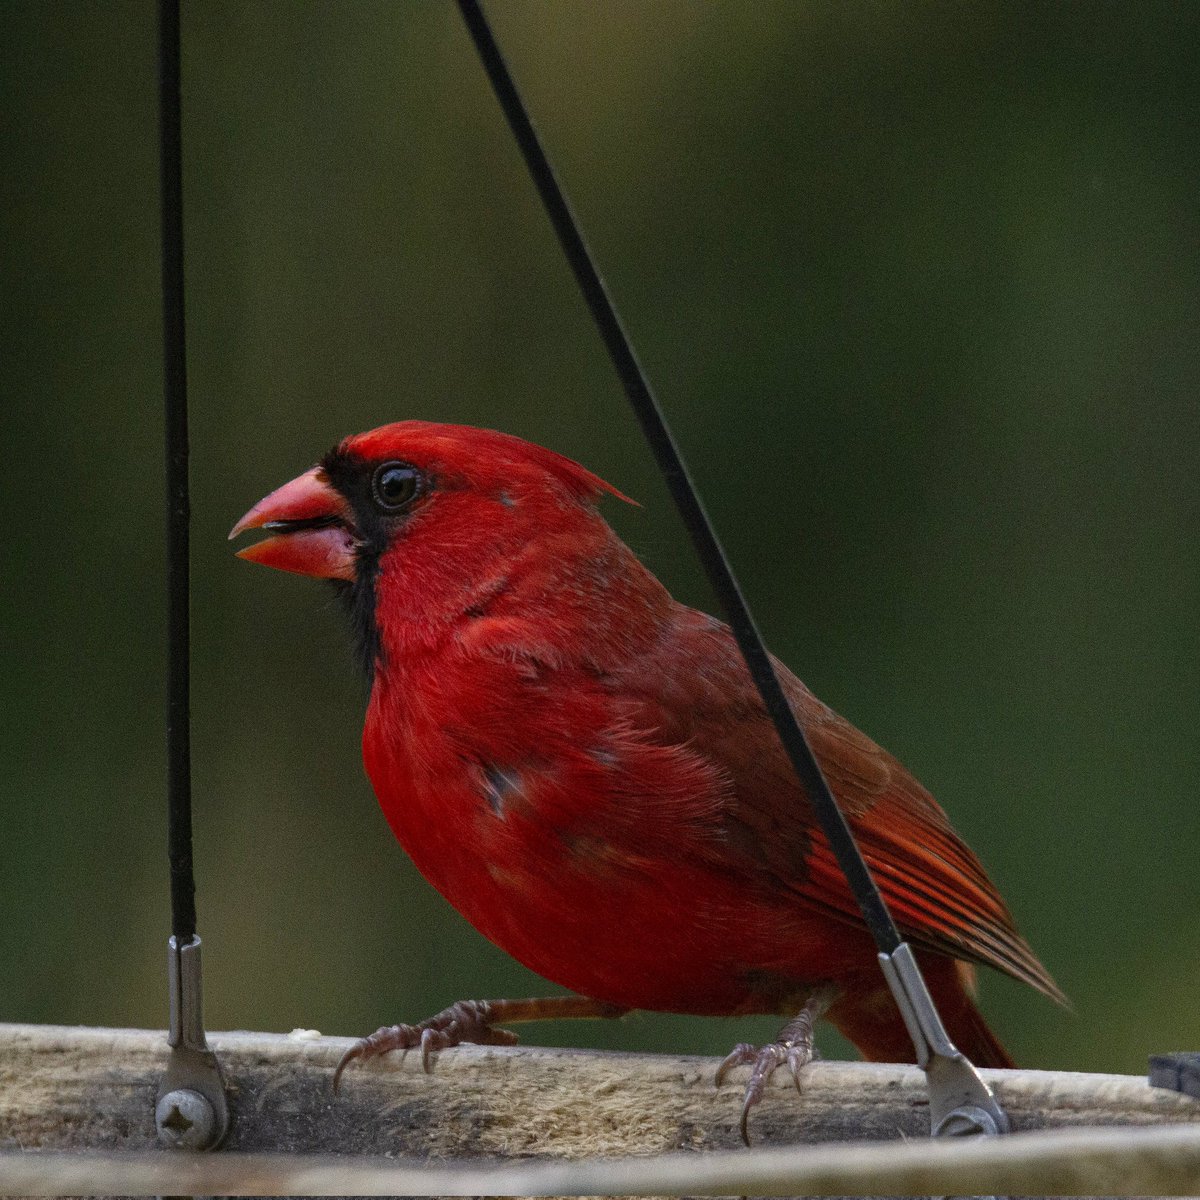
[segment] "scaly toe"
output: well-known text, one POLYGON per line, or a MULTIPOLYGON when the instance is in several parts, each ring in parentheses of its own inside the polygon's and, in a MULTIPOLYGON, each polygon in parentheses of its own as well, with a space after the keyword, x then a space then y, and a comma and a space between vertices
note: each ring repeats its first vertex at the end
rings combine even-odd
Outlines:
POLYGON ((344 1053, 335 1070, 333 1081, 333 1091, 335 1095, 339 1092, 341 1077, 346 1068, 356 1060, 368 1061, 392 1050, 399 1049, 407 1050, 418 1044, 420 1032, 415 1026, 401 1024, 388 1027, 382 1027, 373 1034, 358 1040, 344 1053))
POLYGON ((748 1121, 751 1109, 760 1103, 764 1097, 767 1085, 774 1072, 785 1059, 785 1049, 777 1043, 770 1043, 759 1050, 755 1058, 752 1073, 745 1090, 740 1123, 740 1130, 743 1142, 747 1146, 751 1145, 748 1133, 748 1121))
POLYGON ((379 1029, 373 1034, 356 1042, 342 1057, 335 1070, 333 1085, 334 1094, 338 1092, 342 1073, 355 1059, 369 1060, 393 1050, 409 1050, 420 1047, 422 1065, 426 1074, 432 1072, 434 1053, 467 1042, 488 1045, 515 1045, 518 1041, 517 1035, 510 1030, 492 1026, 489 1022, 491 1007, 487 1002, 460 1001, 432 1017, 416 1025, 400 1024, 379 1029))
POLYGON ((812 1053, 802 1046, 793 1045, 787 1048, 786 1062, 798 1092, 801 1091, 801 1074, 804 1068, 811 1062, 813 1057, 812 1053))
POLYGON ((748 1123, 751 1110, 763 1100, 771 1077, 778 1068, 786 1064, 799 1092, 801 1071, 811 1061, 812 1055, 810 1047, 802 1043, 774 1042, 757 1049, 739 1045, 722 1066, 722 1070, 735 1056, 738 1063, 753 1062, 753 1069, 745 1090, 739 1128, 744 1145, 750 1146, 748 1123))

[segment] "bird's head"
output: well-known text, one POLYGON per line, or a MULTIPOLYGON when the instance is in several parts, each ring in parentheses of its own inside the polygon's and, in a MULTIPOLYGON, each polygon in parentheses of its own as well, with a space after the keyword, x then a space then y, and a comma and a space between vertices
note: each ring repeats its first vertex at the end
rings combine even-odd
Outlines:
POLYGON ((406 420, 346 438, 317 465, 266 496, 236 523, 229 538, 257 529, 271 535, 238 551, 239 557, 286 571, 335 581, 348 602, 368 671, 373 667, 380 645, 380 619, 441 625, 481 602, 491 590, 503 588, 515 565, 539 552, 560 555, 573 543, 585 551, 590 540, 609 534, 594 505, 604 491, 625 499, 614 488, 570 459, 506 433, 461 426, 406 420))

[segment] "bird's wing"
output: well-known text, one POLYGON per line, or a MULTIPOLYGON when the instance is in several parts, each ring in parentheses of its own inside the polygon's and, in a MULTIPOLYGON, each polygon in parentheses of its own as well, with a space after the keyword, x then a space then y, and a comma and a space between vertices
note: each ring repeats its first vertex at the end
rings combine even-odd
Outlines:
MULTIPOLYGON (((834 712, 826 708, 824 716, 805 729, 812 747, 899 928, 919 946, 991 965, 1065 1004, 1065 997, 1018 932, 1009 909, 973 852, 954 831, 941 807, 901 764, 834 712)), ((805 894, 829 898, 844 911, 859 913, 833 852, 822 835, 814 837, 808 872, 801 889, 805 894)))
MULTIPOLYGON (((934 799, 898 761, 817 698, 783 664, 775 662, 784 689, 899 928, 918 947, 990 965, 1065 1003, 1065 998, 1017 930, 1007 906, 972 851, 961 840, 934 799)), ((687 744, 711 760, 729 780, 729 800, 724 817, 731 852, 769 871, 783 887, 841 919, 861 926, 860 909, 799 785, 726 625, 682 607, 661 654, 645 658, 638 667, 644 706, 641 720, 654 722, 663 737, 687 744)))

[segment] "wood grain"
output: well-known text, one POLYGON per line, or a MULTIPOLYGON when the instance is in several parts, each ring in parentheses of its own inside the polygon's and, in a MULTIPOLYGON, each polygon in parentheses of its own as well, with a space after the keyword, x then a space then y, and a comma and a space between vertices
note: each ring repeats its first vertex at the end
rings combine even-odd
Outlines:
MULTIPOLYGON (((350 1039, 246 1033, 210 1034, 229 1083, 233 1125, 225 1150, 295 1155, 383 1155, 425 1162, 646 1155, 678 1150, 737 1150, 742 1073, 718 1089, 712 1084, 716 1059, 546 1049, 462 1047, 442 1053, 427 1076, 415 1056, 392 1056, 348 1071, 340 1097, 331 1095, 332 1070, 350 1039)), ((0 1150, 154 1150, 153 1099, 168 1055, 164 1032, 0 1024, 0 1150)), ((780 1072, 752 1125, 759 1146, 925 1137, 928 1128, 923 1076, 915 1067, 820 1061, 807 1068, 800 1094, 780 1072)), ((1027 1071, 985 1071, 1017 1131, 1097 1125, 1147 1125, 1200 1121, 1200 1101, 1150 1087, 1142 1077, 1027 1071)))

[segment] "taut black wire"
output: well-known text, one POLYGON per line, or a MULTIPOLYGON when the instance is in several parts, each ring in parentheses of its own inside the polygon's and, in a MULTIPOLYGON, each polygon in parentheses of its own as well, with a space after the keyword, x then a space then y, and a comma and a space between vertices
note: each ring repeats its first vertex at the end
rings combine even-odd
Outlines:
POLYGON ((763 639, 690 477, 666 421, 617 314, 477 0, 458 0, 459 8, 564 251, 649 444, 786 751, 862 911, 863 916, 881 952, 891 955, 902 939, 783 692, 763 639))
POLYGON ((159 95, 166 492, 167 517, 166 532, 168 600, 167 726, 168 846, 173 936, 180 947, 194 940, 196 929, 195 890, 193 870, 190 763, 189 492, 183 254, 180 23, 179 0, 159 0, 159 95))

